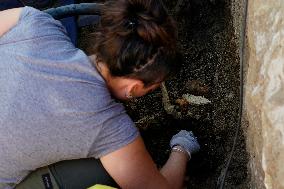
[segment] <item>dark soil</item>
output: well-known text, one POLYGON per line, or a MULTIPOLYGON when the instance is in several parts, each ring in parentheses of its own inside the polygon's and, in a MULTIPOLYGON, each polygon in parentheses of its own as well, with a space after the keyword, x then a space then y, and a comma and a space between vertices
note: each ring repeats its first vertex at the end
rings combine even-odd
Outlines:
MULTIPOLYGON (((176 64, 182 64, 182 68, 178 74, 166 82, 170 98, 173 104, 186 93, 203 95, 210 100, 212 104, 198 107, 190 106, 188 109, 199 116, 186 117, 182 120, 177 120, 165 112, 162 103, 162 96, 160 90, 155 91, 154 93, 126 104, 128 112, 140 129, 146 145, 154 160, 161 167, 166 161, 170 152, 169 143, 172 136, 182 129, 192 130, 198 138, 201 145, 201 151, 193 157, 189 164, 187 173, 189 177, 187 184, 188 188, 193 189, 210 189, 216 188, 218 179, 230 153, 235 133, 238 126, 239 96, 239 68, 238 47, 236 43, 238 39, 234 35, 229 6, 229 0, 184 0, 179 10, 176 9, 177 0, 165 0, 165 4, 178 22, 179 30, 179 41, 180 49, 185 61, 176 64)), ((241 131, 233 158, 228 173, 226 181, 226 188, 237 188, 244 189, 248 188, 247 181, 247 165, 248 159, 245 147, 245 139, 242 131, 241 131)), ((84 49, 87 42, 86 38, 89 28, 81 29, 80 47, 84 49)))

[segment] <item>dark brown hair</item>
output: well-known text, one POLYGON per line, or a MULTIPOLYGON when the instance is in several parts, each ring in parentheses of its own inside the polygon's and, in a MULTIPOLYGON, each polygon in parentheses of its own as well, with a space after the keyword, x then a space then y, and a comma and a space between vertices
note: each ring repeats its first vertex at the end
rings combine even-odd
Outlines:
POLYGON ((97 56, 98 60, 106 63, 110 71, 113 76, 122 76, 141 80, 145 85, 149 85, 163 81, 177 66, 175 61, 177 53, 176 52, 176 39, 177 35, 175 22, 173 20, 168 14, 165 8, 160 0, 113 0, 103 4, 101 22, 98 32, 96 34, 96 42, 94 48, 94 52, 97 56))

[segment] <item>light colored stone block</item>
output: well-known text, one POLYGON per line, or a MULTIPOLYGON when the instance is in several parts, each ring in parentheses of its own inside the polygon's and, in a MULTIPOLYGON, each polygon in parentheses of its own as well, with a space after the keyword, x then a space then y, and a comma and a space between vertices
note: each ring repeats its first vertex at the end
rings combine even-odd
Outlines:
POLYGON ((248 65, 246 83, 246 95, 245 106, 249 123, 247 138, 248 148, 251 154, 251 160, 250 164, 252 169, 251 173, 254 181, 255 188, 263 187, 262 181, 267 189, 284 189, 284 0, 249 0, 247 31, 248 43, 248 54, 247 63, 248 65))

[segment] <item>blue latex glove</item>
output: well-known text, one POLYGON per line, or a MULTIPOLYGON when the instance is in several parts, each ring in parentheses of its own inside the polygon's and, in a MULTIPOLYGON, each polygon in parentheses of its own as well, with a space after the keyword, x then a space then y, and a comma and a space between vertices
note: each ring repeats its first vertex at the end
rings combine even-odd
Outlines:
POLYGON ((177 145, 183 147, 188 153, 190 157, 192 153, 193 154, 199 151, 200 150, 200 146, 197 140, 197 139, 191 131, 189 132, 185 130, 181 130, 178 134, 174 135, 171 140, 170 143, 171 148, 177 145))

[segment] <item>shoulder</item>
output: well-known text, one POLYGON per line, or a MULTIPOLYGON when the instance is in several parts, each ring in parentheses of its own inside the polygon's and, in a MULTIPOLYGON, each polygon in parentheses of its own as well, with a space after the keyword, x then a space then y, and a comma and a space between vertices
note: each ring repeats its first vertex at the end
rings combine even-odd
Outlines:
POLYGON ((51 37, 58 36, 54 40, 60 37, 66 41, 70 41, 68 36, 66 30, 60 21, 56 20, 50 15, 46 13, 31 7, 27 7, 15 9, 12 9, 1 12, 0 19, 0 28, 6 28, 4 29, 0 29, 2 34, 0 37, 0 44, 6 44, 35 39, 52 36, 51 37))
POLYGON ((21 12, 23 8, 13 8, 15 9, 3 10, 5 11, 0 11, 0 37, 10 30, 13 27, 17 24, 20 17, 21 12))

